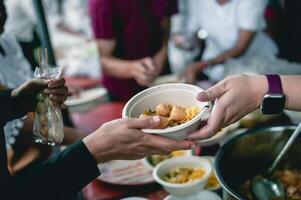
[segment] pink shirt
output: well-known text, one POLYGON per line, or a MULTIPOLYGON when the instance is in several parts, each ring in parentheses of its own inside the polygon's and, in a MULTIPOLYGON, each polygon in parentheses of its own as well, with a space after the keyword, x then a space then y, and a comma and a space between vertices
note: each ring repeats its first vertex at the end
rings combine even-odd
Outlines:
MULTIPOLYGON (((94 34, 96 39, 114 39, 118 42, 114 54, 117 57, 122 59, 131 60, 138 59, 149 56, 151 57, 155 55, 162 46, 163 36, 163 31, 161 27, 161 22, 165 17, 169 17, 177 12, 178 0, 90 0, 90 11, 92 19, 92 23, 94 34), (140 7, 136 2, 144 1, 144 6, 140 7)), ((104 73, 103 78, 103 83, 110 93, 126 100, 130 98, 143 88, 138 86, 135 80, 123 80, 112 77, 104 73)))

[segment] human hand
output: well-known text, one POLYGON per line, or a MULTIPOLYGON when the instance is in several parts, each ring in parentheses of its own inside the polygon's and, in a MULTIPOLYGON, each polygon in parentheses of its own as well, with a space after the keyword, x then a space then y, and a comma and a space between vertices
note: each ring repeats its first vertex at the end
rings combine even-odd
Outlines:
POLYGON ((57 79, 50 80, 34 79, 26 82, 17 88, 13 90, 11 94, 12 98, 15 98, 19 100, 29 110, 33 110, 35 106, 36 102, 36 95, 41 92, 42 92, 47 95, 49 95, 50 100, 56 104, 62 106, 68 95, 68 90, 66 86, 65 85, 65 81, 62 77, 57 79))
POLYGON ((156 68, 152 60, 152 59, 147 57, 137 61, 133 62, 132 66, 131 64, 132 70, 131 68, 131 73, 133 77, 137 82, 139 85, 144 86, 151 84, 158 75, 156 69, 156 68))
POLYGON ((193 84, 195 83, 197 75, 198 75, 198 73, 205 69, 208 65, 208 63, 204 61, 200 61, 202 62, 196 62, 188 66, 184 72, 181 76, 182 79, 183 77, 186 81, 186 83, 193 84))
POLYGON ((100 127, 99 129, 90 135, 83 139, 83 141, 92 155, 93 155, 98 163, 102 163, 111 160, 130 160, 139 159, 151 155, 166 155, 175 150, 179 150, 190 149, 195 143, 191 141, 177 141, 165 138, 155 135, 147 134, 141 131, 141 129, 150 128, 156 128, 160 123, 160 117, 156 116, 154 117, 149 117, 133 119, 120 119, 109 122, 100 127))
POLYGON ((213 101, 215 100, 215 104, 212 111, 211 115, 207 122, 207 124, 198 131, 190 135, 188 139, 193 140, 205 139, 210 137, 221 130, 221 128, 225 127, 237 121, 250 112, 258 108, 263 97, 267 92, 267 82, 265 76, 255 76, 240 75, 236 76, 233 76, 226 79, 214 86, 205 91, 198 94, 197 98, 202 102, 213 101))

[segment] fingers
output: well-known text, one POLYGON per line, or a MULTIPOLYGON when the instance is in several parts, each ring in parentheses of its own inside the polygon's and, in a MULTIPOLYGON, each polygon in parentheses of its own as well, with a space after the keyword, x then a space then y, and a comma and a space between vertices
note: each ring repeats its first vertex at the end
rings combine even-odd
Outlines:
POLYGON ((44 93, 47 94, 51 94, 62 95, 67 96, 68 94, 68 88, 65 86, 63 86, 63 87, 51 89, 48 89, 48 88, 44 90, 44 93))
POLYGON ((189 135, 187 139, 191 140, 195 140, 206 139, 212 136, 221 130, 222 126, 223 126, 224 116, 224 110, 219 108, 220 107, 215 106, 209 119, 208 120, 207 124, 198 131, 189 135))
POLYGON ((63 78, 60 78, 56 79, 50 80, 48 84, 48 88, 52 89, 57 88, 63 87, 65 84, 65 79, 63 78))
POLYGON ((49 96, 50 100, 51 100, 56 103, 58 104, 62 104, 66 101, 67 97, 64 95, 60 95, 50 94, 49 96))
POLYGON ((151 147, 157 150, 158 152, 156 153, 161 154, 168 154, 172 152, 172 151, 181 150, 187 150, 192 148, 195 146, 195 142, 191 141, 178 141, 162 137, 155 135, 146 135, 148 136, 147 140, 149 141, 151 147))
POLYGON ((160 125, 161 118, 159 116, 156 116, 152 117, 146 117, 135 119, 127 119, 127 122, 128 128, 133 129, 151 129, 155 128, 160 125))
POLYGON ((154 63, 152 59, 150 58, 145 58, 144 60, 143 58, 141 62, 142 64, 148 71, 153 72, 156 70, 155 64, 154 63))
POLYGON ((213 101, 218 98, 220 97, 226 92, 223 86, 222 82, 218 84, 217 84, 214 86, 202 92, 197 95, 197 99, 202 102, 213 101))

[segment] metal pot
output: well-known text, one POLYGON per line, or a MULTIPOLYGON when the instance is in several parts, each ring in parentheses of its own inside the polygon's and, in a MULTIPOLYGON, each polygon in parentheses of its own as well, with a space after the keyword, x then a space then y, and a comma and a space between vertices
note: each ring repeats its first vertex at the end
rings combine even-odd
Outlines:
MULTIPOLYGON (((284 127, 272 127, 247 131, 240 134, 227 141, 221 148, 217 154, 215 164, 217 177, 223 188, 223 199, 226 200, 247 199, 240 193, 240 188, 243 183, 257 174, 263 172, 269 167, 276 156, 280 151, 296 127, 290 126, 286 126, 284 127)), ((301 137, 299 137, 285 157, 285 158, 280 166, 282 168, 301 169, 301 137)))

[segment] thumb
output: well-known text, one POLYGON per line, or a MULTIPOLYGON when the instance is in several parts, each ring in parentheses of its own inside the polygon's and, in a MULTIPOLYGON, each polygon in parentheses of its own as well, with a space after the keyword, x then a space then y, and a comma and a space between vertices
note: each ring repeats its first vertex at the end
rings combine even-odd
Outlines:
POLYGON ((144 117, 136 119, 130 119, 128 123, 129 127, 129 128, 136 129, 152 129, 158 127, 160 125, 161 119, 159 116, 154 116, 152 117, 144 117))
POLYGON ((197 99, 202 102, 213 101, 218 98, 220 97, 226 92, 224 88, 221 83, 219 83, 212 87, 202 92, 201 92, 197 95, 197 99))

